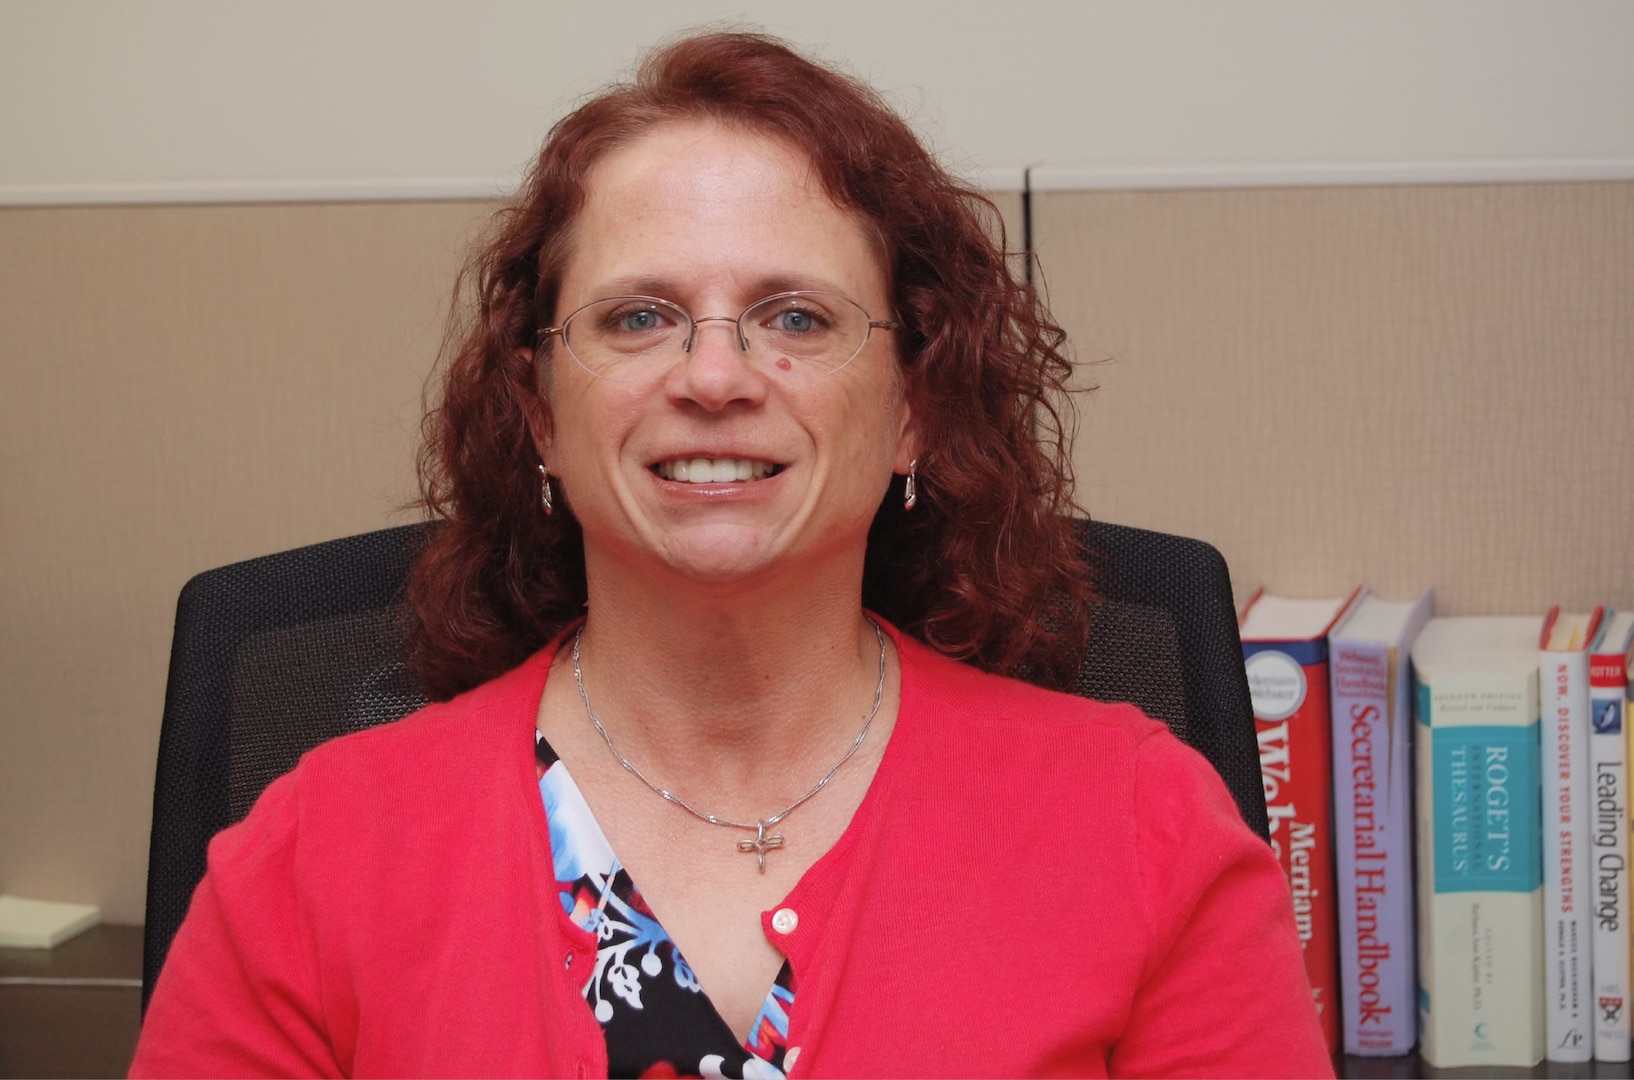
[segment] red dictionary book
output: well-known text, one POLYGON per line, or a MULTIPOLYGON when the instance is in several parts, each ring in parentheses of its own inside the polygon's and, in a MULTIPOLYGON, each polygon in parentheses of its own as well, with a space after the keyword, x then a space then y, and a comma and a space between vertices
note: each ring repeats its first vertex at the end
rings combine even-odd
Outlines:
POLYGON ((1332 789, 1332 739, 1327 634, 1360 594, 1359 589, 1343 597, 1315 600, 1297 599, 1256 592, 1243 609, 1239 622, 1254 713, 1272 845, 1288 877, 1308 976, 1330 1053, 1339 1050, 1339 985, 1332 789))

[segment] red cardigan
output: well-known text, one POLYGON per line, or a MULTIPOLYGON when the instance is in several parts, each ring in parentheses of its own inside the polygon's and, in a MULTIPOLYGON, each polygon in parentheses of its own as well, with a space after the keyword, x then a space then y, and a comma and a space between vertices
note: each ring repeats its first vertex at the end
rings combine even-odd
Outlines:
MULTIPOLYGON (((1269 848, 1244 826, 1226 790, 1204 759, 1129 706, 1108 706, 979 673, 898 635, 903 670, 901 714, 871 788, 844 835, 783 901, 800 916, 792 933, 765 932, 790 960, 798 991, 789 1026, 795 1076, 1331 1075, 1296 938, 1288 889, 1269 848)), ((553 651, 547 648, 507 676, 401 721, 324 744, 266 791, 248 818, 211 841, 208 868, 156 986, 131 1075, 605 1076, 605 1043, 581 991, 594 959, 594 942, 569 921, 559 902, 532 752, 534 719, 553 651)))

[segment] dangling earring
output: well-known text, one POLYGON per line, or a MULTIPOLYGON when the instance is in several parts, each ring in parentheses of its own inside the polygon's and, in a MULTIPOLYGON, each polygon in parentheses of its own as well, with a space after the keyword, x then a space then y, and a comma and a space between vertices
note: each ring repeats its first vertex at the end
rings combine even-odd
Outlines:
POLYGON ((553 514, 552 492, 549 474, 544 464, 538 464, 538 470, 541 476, 541 492, 540 499, 543 511, 548 516, 553 514))
POLYGON ((904 486, 904 511, 911 511, 915 507, 917 500, 916 469, 918 459, 913 459, 910 463, 904 486))

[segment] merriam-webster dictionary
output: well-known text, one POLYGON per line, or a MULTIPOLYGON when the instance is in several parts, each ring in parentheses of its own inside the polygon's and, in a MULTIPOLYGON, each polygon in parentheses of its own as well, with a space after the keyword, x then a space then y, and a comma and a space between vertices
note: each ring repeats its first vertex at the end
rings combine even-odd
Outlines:
POLYGON ((1288 878, 1307 973, 1330 1052, 1339 1050, 1339 1000, 1332 805, 1332 732, 1329 701, 1327 633, 1360 592, 1359 588, 1348 596, 1316 600, 1281 597, 1258 591, 1244 607, 1239 622, 1254 716, 1272 846, 1288 878))

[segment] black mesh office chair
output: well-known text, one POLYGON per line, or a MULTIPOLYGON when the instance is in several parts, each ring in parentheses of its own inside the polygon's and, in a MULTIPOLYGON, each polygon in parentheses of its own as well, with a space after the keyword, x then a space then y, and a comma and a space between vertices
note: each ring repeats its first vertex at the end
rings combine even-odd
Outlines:
MULTIPOLYGON (((293 767, 304 751, 332 737, 400 718, 426 702, 401 660, 406 624, 402 595, 404 580, 426 526, 414 525, 368 533, 243 562, 200 574, 184 587, 179 602, 158 758, 147 892, 143 1008, 205 866, 207 841, 220 829, 244 817, 267 784, 293 767)), ((1216 550, 1202 542, 1125 527, 1083 522, 1079 533, 1100 566, 1100 600, 1075 692, 1099 700, 1134 702, 1202 752, 1223 776, 1250 827, 1269 836, 1254 727, 1226 565, 1216 550)))

